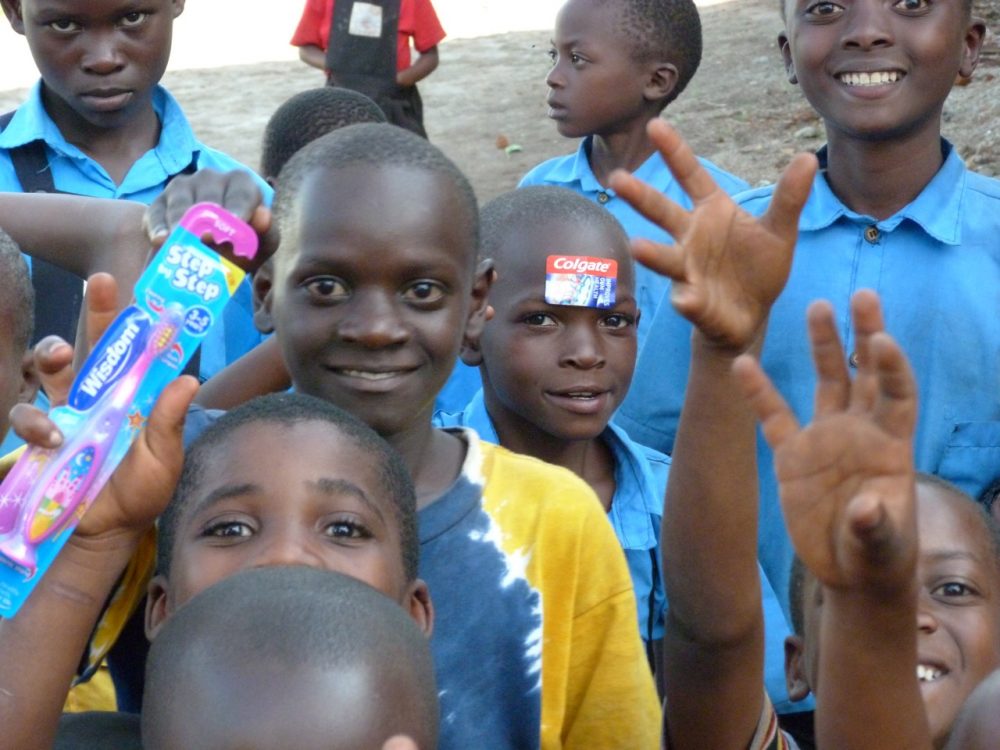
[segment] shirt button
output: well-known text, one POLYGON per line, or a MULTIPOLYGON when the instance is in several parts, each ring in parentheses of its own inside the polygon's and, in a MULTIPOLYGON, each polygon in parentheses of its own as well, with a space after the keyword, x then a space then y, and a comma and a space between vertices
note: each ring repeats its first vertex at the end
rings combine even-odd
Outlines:
POLYGON ((872 224, 865 229, 864 234, 866 241, 873 244, 878 241, 879 237, 879 231, 877 227, 872 224))
POLYGON ((849 365, 855 369, 858 365, 858 355, 856 351, 850 354, 848 360, 849 365))
POLYGON ((598 203, 605 204, 609 201, 610 197, 607 193, 602 191, 598 193, 597 198, 598 203))

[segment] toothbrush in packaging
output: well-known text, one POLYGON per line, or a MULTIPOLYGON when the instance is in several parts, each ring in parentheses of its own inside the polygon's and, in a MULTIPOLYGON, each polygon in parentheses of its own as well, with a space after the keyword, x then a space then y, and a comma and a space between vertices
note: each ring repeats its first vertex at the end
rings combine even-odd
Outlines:
POLYGON ((119 314, 94 349, 75 378, 66 406, 54 409, 50 415, 63 432, 64 444, 54 452, 31 447, 20 459, 0 486, 0 618, 13 616, 129 448, 163 387, 179 374, 243 278, 243 270, 202 243, 201 236, 210 236, 217 244, 230 243, 235 257, 254 258, 258 245, 252 228, 213 204, 198 204, 188 211, 135 286, 135 302, 119 314))

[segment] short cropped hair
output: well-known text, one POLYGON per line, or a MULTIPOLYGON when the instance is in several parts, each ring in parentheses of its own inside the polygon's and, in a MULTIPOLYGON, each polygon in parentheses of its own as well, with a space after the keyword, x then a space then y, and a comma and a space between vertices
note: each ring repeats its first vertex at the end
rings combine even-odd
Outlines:
POLYGON ((8 317, 4 324, 11 327, 8 330, 13 342, 15 351, 26 350, 32 338, 34 326, 34 292, 28 267, 17 244, 6 232, 0 229, 0 315, 8 317))
POLYGON ((265 129, 263 140, 261 168, 265 177, 276 178, 289 159, 304 146, 321 136, 348 125, 360 123, 386 123, 385 115, 376 103, 363 94, 346 88, 326 86, 300 92, 283 103, 272 115, 265 129))
POLYGON ((265 673, 285 674, 293 668, 317 669, 336 674, 364 674, 370 690, 380 692, 382 701, 403 712, 412 712, 408 718, 426 728, 432 737, 436 736, 439 709, 429 642, 403 607, 377 590, 349 576, 304 566, 271 566, 240 571, 199 593, 167 619, 152 643, 147 662, 142 721, 143 741, 159 737, 171 720, 172 709, 183 696, 192 676, 200 671, 241 676, 249 661, 265 673))
POLYGON ((662 60, 673 63, 677 67, 678 75, 676 86, 664 102, 664 107, 679 96, 694 76, 701 62, 703 45, 700 15, 693 0, 604 0, 616 3, 620 12, 619 32, 628 40, 633 58, 639 61, 662 60))
POLYGON ((539 185, 520 188, 501 195, 484 205, 480 213, 480 258, 493 258, 511 234, 522 232, 526 228, 535 227, 555 221, 566 221, 590 226, 605 232, 628 254, 629 239, 620 223, 604 208, 571 190, 561 187, 539 185))
POLYGON ((345 127, 314 140, 294 155, 284 167, 279 178, 274 207, 282 232, 297 203, 299 191, 307 176, 317 169, 332 171, 356 165, 368 165, 374 167, 392 166, 415 169, 442 176, 453 185, 459 200, 454 217, 439 217, 441 221, 458 219, 463 222, 468 233, 470 253, 479 244, 478 205, 472 186, 461 170, 436 147, 425 139, 397 126, 386 124, 357 124, 345 127))
MULTIPOLYGON (((994 560, 998 569, 1000 569, 1000 526, 984 507, 955 485, 933 474, 916 472, 916 484, 937 488, 961 500, 969 502, 985 529, 991 544, 994 560)), ((807 569, 796 555, 791 566, 789 581, 789 601, 793 630, 798 635, 804 635, 804 591, 807 569)))
POLYGON ((326 401, 302 394, 282 393, 258 397, 226 413, 202 432, 187 450, 181 475, 171 501, 158 522, 157 571, 168 578, 179 521, 211 468, 214 450, 229 440, 233 433, 247 424, 261 423, 291 426, 296 424, 312 422, 327 423, 365 452, 376 471, 399 527, 404 571, 408 581, 416 579, 419 560, 419 539, 417 530, 415 491, 408 471, 400 455, 370 428, 352 415, 326 401))

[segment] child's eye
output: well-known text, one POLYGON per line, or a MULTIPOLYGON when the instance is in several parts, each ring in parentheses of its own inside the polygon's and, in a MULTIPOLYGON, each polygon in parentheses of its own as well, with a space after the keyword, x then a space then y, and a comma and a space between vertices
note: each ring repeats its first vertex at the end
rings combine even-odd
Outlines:
POLYGON ((630 316, 625 314, 617 313, 617 314, 607 315, 602 321, 602 325, 607 328, 619 329, 626 329, 634 324, 634 319, 630 316))
POLYGON ((355 521, 346 519, 342 519, 333 522, 326 526, 324 530, 327 536, 339 539, 357 539, 370 538, 371 534, 366 527, 355 521))
POLYGON ((419 281, 410 285, 402 294, 405 300, 423 303, 432 303, 440 301, 444 296, 445 292, 444 288, 438 283, 430 281, 419 281))
POLYGON ((347 297, 349 293, 345 284, 339 279, 335 277, 324 276, 310 278, 303 283, 303 287, 305 288, 312 299, 318 301, 336 301, 347 297))
POLYGON ((806 15, 817 17, 823 17, 827 18, 837 15, 844 8, 832 2, 824 2, 820 1, 811 5, 806 9, 806 15))
POLYGON ((555 64, 558 58, 557 52, 554 48, 551 48, 547 51, 547 55, 549 59, 551 64, 555 64))
POLYGON ((930 3, 926 0, 897 0, 894 6, 898 9, 907 12, 916 12, 921 11, 928 7, 930 3))
POLYGON ((571 53, 570 58, 571 63, 575 65, 583 64, 584 60, 579 54, 575 53, 571 53))
POLYGON ((253 531, 247 523, 235 520, 227 520, 214 523, 205 528, 202 535, 207 537, 226 538, 246 538, 252 535, 253 531))
POLYGON ((550 327, 558 325, 556 321, 550 314, 538 312, 529 314, 522 318, 522 322, 529 326, 538 327, 550 327))
POLYGON ((58 19, 48 23, 48 26, 55 31, 59 33, 66 34, 73 33, 80 30, 80 26, 77 22, 67 19, 58 19))
POLYGON ((120 20, 119 25, 126 28, 131 28, 139 26, 146 20, 149 14, 145 12, 135 11, 125 14, 120 20))
POLYGON ((978 593, 973 587, 961 581, 947 581, 938 585, 932 592, 934 595, 947 598, 964 598, 974 596, 978 593))

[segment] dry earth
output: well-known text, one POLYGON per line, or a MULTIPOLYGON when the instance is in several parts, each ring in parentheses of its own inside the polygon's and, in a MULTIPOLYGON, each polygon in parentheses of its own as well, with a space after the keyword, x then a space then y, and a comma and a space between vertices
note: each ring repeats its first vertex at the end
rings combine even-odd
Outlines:
MULTIPOLYGON (((794 151, 817 148, 823 141, 823 127, 797 89, 786 82, 775 40, 781 26, 773 0, 737 0, 702 8, 706 53, 699 73, 667 114, 700 153, 754 184, 773 180, 794 151)), ((442 66, 422 85, 429 134, 470 176, 482 200, 513 187, 524 172, 541 160, 574 150, 576 144, 560 137, 545 116, 544 96, 549 30, 445 41, 441 50, 442 66), (522 151, 509 155, 495 146, 499 135, 522 147, 522 151)), ((256 166, 258 161, 260 136, 270 114, 287 96, 320 83, 319 75, 298 62, 290 61, 169 72, 164 80, 184 106, 202 140, 256 166)), ((945 108, 945 135, 954 141, 970 165, 982 172, 1000 175, 1000 47, 992 34, 980 68, 969 85, 956 87, 945 108)), ((15 105, 24 96, 24 90, 0 91, 0 112, 15 105)), ((989 0, 981 8, 997 29, 999 0, 989 0)))

